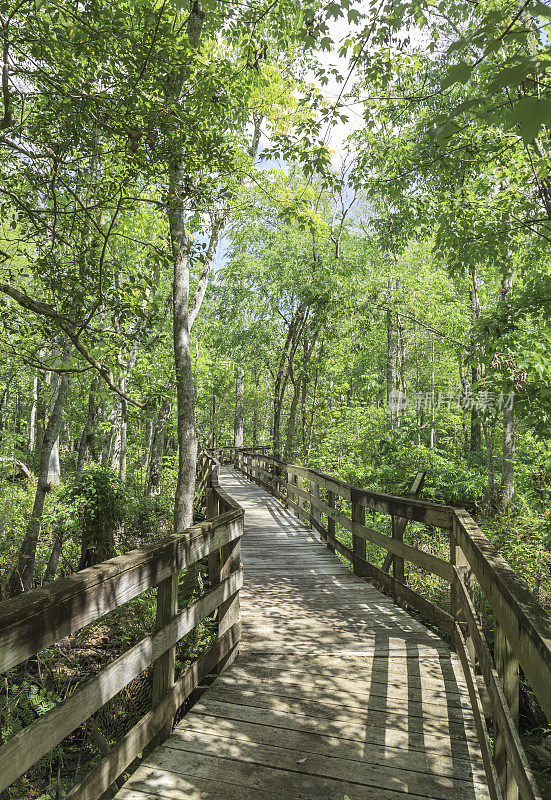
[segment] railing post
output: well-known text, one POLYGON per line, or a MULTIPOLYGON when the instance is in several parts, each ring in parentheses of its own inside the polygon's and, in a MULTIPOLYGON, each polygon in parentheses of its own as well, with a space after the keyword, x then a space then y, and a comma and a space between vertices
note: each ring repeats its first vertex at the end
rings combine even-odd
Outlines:
MULTIPOLYGON (((310 513, 313 520, 321 526, 320 522, 321 516, 320 510, 316 507, 312 501, 310 503, 310 513)), ((320 496, 319 488, 319 484, 314 481, 311 481, 311 494, 313 499, 318 500, 320 496)), ((313 522, 312 527, 317 533, 321 535, 321 538, 324 538, 313 522)))
MULTIPOLYGON (((454 517, 452 530, 450 533, 450 562, 459 570, 456 574, 463 583, 472 600, 474 599, 474 577, 467 559, 461 548, 457 544, 457 532, 458 521, 454 517)), ((451 614, 457 622, 465 622, 465 617, 462 607, 461 596, 455 585, 455 580, 452 580, 450 587, 450 606, 451 614)), ((472 666, 474 671, 476 665, 476 652, 472 638, 468 632, 465 632, 465 636, 467 649, 472 666)))
MULTIPOLYGON (((403 542, 403 537, 405 526, 401 518, 391 515, 392 537, 395 541, 403 542)), ((405 576, 404 559, 397 555, 393 555, 393 574, 394 578, 402 583, 405 583, 405 576)))
MULTIPOLYGON (((327 518, 327 528, 329 535, 336 539, 335 526, 335 520, 328 515, 327 518)), ((335 509, 335 493, 330 490, 327 490, 327 504, 331 509, 335 509)), ((331 552, 335 553, 335 548, 328 536, 327 541, 327 546, 330 551, 331 552)))
MULTIPOLYGON (((366 553, 366 540, 353 532, 352 536, 353 552, 353 570, 356 575, 361 576, 365 576, 365 569, 362 564, 360 559, 367 560, 366 553)), ((360 503, 361 494, 359 492, 351 491, 352 521, 362 526, 365 526, 365 509, 360 503)))
MULTIPOLYGON (((299 507, 299 518, 305 525, 309 525, 309 511, 307 508, 307 506, 309 510, 308 502, 305 498, 298 496, 297 500, 299 507)), ((297 479, 298 486, 301 490, 306 491, 305 486, 306 482, 305 478, 301 477, 300 479, 297 479)))
MULTIPOLYGON (((508 642, 502 628, 496 621, 495 626, 494 652, 495 664, 514 723, 518 729, 519 705, 519 662, 508 642)), ((503 795, 503 800, 518 800, 518 788, 507 756, 506 743, 496 719, 496 725, 494 749, 494 760, 503 795)))
MULTIPOLYGON (((241 539, 239 538, 220 548, 218 552, 220 557, 219 580, 223 581, 240 568, 241 564, 241 539)), ((240 608, 239 593, 238 591, 219 606, 218 611, 218 637, 220 637, 230 628, 240 620, 240 608)), ((237 645, 231 652, 220 661, 217 667, 217 672, 219 672, 233 661, 238 653, 237 645)), ((238 522, 241 528, 241 535, 243 522, 242 519, 238 522)))
MULTIPOLYGON (((178 611, 178 585, 179 573, 175 572, 171 576, 160 583, 157 588, 156 611, 156 630, 160 629, 174 618, 178 611)), ((154 706, 161 702, 174 683, 175 671, 175 658, 176 648, 172 647, 158 658, 153 664, 152 687, 152 705, 154 706)), ((154 746, 158 746, 171 734, 173 718, 169 718, 154 740, 154 746)))
MULTIPOLYGON (((210 587, 214 587, 219 582, 220 564, 220 550, 214 550, 208 554, 208 574, 210 587)), ((220 505, 218 496, 214 488, 210 485, 207 490, 207 497, 206 512, 207 520, 213 519, 220 514, 220 505)), ((209 480, 212 485, 212 472, 209 480)))

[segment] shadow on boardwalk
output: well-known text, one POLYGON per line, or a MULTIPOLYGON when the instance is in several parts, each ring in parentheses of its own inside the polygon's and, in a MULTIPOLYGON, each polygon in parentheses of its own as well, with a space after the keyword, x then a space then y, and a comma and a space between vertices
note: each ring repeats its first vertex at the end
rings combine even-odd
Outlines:
POLYGON ((285 800, 289 798, 344 800, 395 800, 407 796, 440 800, 468 800, 488 797, 468 695, 458 660, 443 641, 369 585, 357 578, 306 528, 274 498, 227 468, 221 474, 221 485, 246 509, 242 557, 246 575, 241 597, 243 635, 240 656, 205 693, 164 744, 155 750, 116 796, 121 800, 152 800, 158 798, 201 800, 285 800))

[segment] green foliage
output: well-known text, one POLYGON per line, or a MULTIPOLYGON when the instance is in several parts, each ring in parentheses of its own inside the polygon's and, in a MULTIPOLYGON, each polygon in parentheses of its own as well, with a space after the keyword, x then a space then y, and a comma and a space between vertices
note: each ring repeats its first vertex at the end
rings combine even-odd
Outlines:
POLYGON ((89 466, 67 486, 66 492, 67 500, 75 516, 77 528, 81 533, 83 543, 82 547, 81 566, 98 563, 114 555, 114 536, 118 526, 124 520, 126 499, 125 491, 119 479, 112 471, 93 466, 89 466))

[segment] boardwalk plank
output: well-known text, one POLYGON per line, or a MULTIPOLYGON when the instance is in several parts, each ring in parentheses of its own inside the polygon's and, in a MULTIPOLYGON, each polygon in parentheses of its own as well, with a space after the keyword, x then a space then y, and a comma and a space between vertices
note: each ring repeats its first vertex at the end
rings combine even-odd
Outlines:
POLYGON ((489 798, 465 680, 458 660, 444 641, 351 572, 307 527, 266 493, 229 469, 223 469, 219 478, 224 489, 245 508, 245 531, 241 549, 246 579, 241 595, 243 634, 239 657, 205 692, 167 741, 147 758, 116 796, 118 800, 289 800, 401 800, 457 800, 489 798))

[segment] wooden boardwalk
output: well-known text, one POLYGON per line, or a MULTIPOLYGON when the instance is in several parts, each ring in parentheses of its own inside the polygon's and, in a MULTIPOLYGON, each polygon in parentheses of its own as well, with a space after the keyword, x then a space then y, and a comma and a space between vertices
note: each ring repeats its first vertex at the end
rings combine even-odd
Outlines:
POLYGON ((221 470, 220 484, 246 510, 242 553, 246 581, 241 596, 243 631, 239 657, 219 676, 162 746, 152 753, 117 794, 117 800, 215 800, 397 800, 406 796, 439 800, 466 800, 489 797, 471 708, 459 661, 441 639, 353 574, 277 500, 229 468, 221 470))

